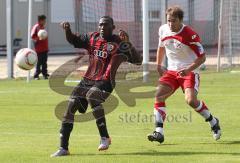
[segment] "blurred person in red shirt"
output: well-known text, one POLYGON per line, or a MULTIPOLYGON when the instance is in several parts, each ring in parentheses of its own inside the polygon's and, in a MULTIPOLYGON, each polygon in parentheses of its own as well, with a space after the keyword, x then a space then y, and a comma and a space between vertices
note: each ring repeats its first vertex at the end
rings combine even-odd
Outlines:
POLYGON ((49 75, 47 69, 47 61, 49 48, 48 47, 48 37, 47 37, 43 39, 39 38, 38 35, 39 30, 45 30, 46 20, 46 16, 44 15, 39 15, 38 17, 38 21, 32 28, 31 33, 31 37, 34 43, 34 47, 38 57, 38 61, 36 66, 36 70, 34 75, 34 79, 37 80, 39 80, 39 74, 42 73, 44 79, 48 79, 49 75))

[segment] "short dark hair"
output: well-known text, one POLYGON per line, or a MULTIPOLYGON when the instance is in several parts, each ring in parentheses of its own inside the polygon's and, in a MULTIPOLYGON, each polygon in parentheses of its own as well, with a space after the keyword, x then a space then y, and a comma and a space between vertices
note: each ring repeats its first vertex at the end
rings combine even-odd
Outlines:
POLYGON ((44 15, 39 15, 38 17, 38 21, 45 20, 46 20, 46 16, 44 15))
POLYGON ((104 18, 110 20, 110 21, 112 24, 113 26, 114 24, 114 22, 112 17, 108 16, 104 15, 106 16, 102 16, 100 19, 104 18))
POLYGON ((173 6, 169 7, 166 11, 166 15, 168 15, 181 19, 179 20, 183 20, 184 15, 184 11, 178 6, 173 6))

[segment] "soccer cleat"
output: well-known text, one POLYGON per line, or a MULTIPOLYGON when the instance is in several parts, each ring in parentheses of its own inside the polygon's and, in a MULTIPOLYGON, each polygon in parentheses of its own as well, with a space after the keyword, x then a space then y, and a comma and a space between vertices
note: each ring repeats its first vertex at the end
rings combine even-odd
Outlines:
POLYGON ((51 157, 57 157, 70 155, 70 152, 69 151, 62 148, 60 148, 60 149, 51 155, 51 157))
POLYGON ((213 138, 216 140, 220 139, 221 135, 221 131, 219 123, 219 120, 216 118, 215 118, 217 122, 212 128, 211 126, 211 129, 213 133, 213 138))
POLYGON ((34 80, 40 80, 40 78, 38 77, 34 77, 34 80))
POLYGON ((164 141, 164 135, 161 134, 161 133, 154 131, 153 133, 148 135, 148 140, 151 141, 158 141, 159 143, 163 143, 164 141))
POLYGON ((111 138, 101 137, 100 144, 98 148, 99 151, 107 150, 108 149, 110 144, 111 144, 111 138))
POLYGON ((43 75, 43 77, 46 81, 49 77, 49 74, 45 74, 47 75, 43 75))

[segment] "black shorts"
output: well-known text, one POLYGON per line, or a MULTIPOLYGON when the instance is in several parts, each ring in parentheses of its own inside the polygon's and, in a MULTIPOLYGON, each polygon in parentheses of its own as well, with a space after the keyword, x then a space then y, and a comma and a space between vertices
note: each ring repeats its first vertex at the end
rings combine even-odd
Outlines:
POLYGON ((103 103, 110 95, 113 90, 115 86, 115 84, 113 84, 109 81, 95 81, 84 78, 74 89, 69 99, 68 105, 63 117, 63 122, 73 122, 74 120, 74 116, 77 110, 80 113, 85 113, 88 107, 89 101, 94 101, 91 103, 90 104, 92 108, 94 107, 92 103, 99 104, 103 103), (92 95, 91 98, 91 100, 88 99, 89 93, 90 92, 91 92, 90 95, 92 95))
POLYGON ((110 93, 108 94, 112 93, 113 90, 115 86, 115 84, 114 84, 110 81, 101 80, 97 81, 91 80, 84 78, 83 77, 83 81, 82 79, 79 84, 75 87, 71 95, 72 96, 74 96, 80 98, 86 98, 86 95, 89 90, 93 87, 96 87, 102 91, 105 92, 110 93))
MULTIPOLYGON (((70 100, 74 100, 76 104, 73 105, 75 106, 72 106, 76 108, 70 108, 72 107, 70 104, 68 110, 76 111, 76 109, 81 113, 85 113, 87 109, 89 101, 87 100, 89 93, 91 89, 95 88, 96 89, 92 92, 97 95, 95 97, 94 94, 92 98, 96 99, 96 101, 102 101, 99 103, 103 103, 109 96, 112 92, 114 88, 115 85, 114 85, 109 81, 102 80, 98 81, 91 80, 84 78, 74 89, 70 97, 70 100)), ((90 105, 92 105, 91 103, 90 105)))

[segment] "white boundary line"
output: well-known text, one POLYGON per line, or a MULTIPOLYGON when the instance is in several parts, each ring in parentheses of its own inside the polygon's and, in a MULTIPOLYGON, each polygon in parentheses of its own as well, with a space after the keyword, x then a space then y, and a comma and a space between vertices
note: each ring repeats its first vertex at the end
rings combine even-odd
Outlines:
POLYGON ((236 71, 232 70, 231 72, 230 70, 230 73, 235 74, 240 73, 240 71, 236 71))
POLYGON ((78 83, 82 81, 80 80, 66 80, 63 82, 68 83, 78 83))

